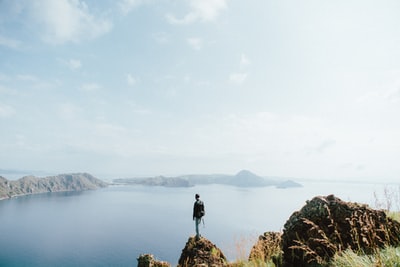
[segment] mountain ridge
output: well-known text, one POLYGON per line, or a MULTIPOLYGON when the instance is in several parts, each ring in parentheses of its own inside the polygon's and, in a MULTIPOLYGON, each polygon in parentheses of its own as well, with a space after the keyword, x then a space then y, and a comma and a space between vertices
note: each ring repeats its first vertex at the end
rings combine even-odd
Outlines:
POLYGON ((175 187, 191 187, 197 185, 218 184, 235 186, 240 187, 256 187, 275 186, 279 188, 301 187, 302 185, 290 179, 279 177, 263 177, 255 174, 247 170, 240 170, 236 175, 218 174, 194 174, 171 177, 162 176, 129 178, 118 178, 113 180, 114 183, 136 185, 156 186, 175 187))
POLYGON ((106 187, 108 184, 87 173, 73 173, 69 174, 62 174, 40 178, 31 175, 29 176, 25 176, 17 180, 9 180, 0 176, 0 199, 6 199, 22 195, 37 194, 51 192, 74 191, 94 190, 99 188, 106 187))

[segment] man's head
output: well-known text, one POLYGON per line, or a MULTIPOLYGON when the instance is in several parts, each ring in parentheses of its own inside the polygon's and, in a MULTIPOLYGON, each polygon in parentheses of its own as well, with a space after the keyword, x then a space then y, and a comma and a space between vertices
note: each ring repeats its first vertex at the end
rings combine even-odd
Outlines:
POLYGON ((199 199, 200 197, 200 195, 199 194, 195 194, 195 199, 199 199))

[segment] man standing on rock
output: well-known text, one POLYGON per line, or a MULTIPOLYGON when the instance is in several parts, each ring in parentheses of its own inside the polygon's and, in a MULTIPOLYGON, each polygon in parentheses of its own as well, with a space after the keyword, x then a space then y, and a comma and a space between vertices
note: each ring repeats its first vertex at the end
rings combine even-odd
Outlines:
POLYGON ((200 237, 199 228, 199 225, 201 222, 202 217, 205 215, 204 203, 200 199, 200 195, 196 193, 195 198, 196 200, 194 204, 193 211, 193 220, 195 221, 196 237, 197 241, 200 237))

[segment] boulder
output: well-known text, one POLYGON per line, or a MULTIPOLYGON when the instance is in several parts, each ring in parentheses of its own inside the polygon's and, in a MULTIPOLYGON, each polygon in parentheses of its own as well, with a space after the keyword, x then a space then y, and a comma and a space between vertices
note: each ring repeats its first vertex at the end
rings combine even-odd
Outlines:
POLYGON ((183 250, 178 263, 178 267, 193 267, 208 266, 212 267, 221 266, 227 266, 227 262, 225 257, 220 249, 215 245, 205 238, 203 237, 197 240, 195 237, 190 237, 187 242, 183 250))
POLYGON ((162 261, 155 260, 153 255, 149 254, 142 254, 137 258, 138 262, 138 263, 137 267, 171 267, 171 265, 169 263, 162 261))
POLYGON ((281 245, 281 232, 266 232, 260 236, 256 244, 251 249, 249 257, 249 261, 254 262, 267 262, 271 260, 274 262, 275 266, 281 266, 281 258, 282 254, 281 245))
POLYGON ((294 266, 298 267, 316 264, 324 264, 328 263, 335 253, 338 253, 349 248, 355 251, 362 251, 366 253, 373 253, 378 249, 388 245, 396 246, 400 244, 400 223, 387 217, 385 211, 372 209, 365 205, 343 201, 333 195, 314 197, 311 201, 307 201, 306 205, 299 211, 293 213, 284 226, 282 237, 282 247, 285 266, 294 266))

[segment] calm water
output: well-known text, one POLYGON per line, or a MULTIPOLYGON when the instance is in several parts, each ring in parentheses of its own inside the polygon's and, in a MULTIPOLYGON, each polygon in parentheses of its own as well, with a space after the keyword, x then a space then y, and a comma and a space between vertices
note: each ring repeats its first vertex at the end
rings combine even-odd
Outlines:
POLYGON ((0 266, 136 266, 137 262, 136 257, 142 253, 153 253, 158 259, 168 261, 173 264, 177 264, 181 252, 189 236, 194 235, 194 224, 191 217, 195 193, 199 193, 206 206, 205 226, 201 228, 202 235, 220 247, 228 258, 232 260, 239 256, 247 255, 257 236, 266 231, 278 231, 282 229, 285 222, 293 212, 301 208, 307 200, 317 195, 334 194, 343 199, 375 205, 374 192, 382 193, 385 185, 381 184, 321 183, 307 182, 302 188, 278 189, 272 187, 244 189, 220 185, 198 186, 191 188, 174 188, 131 186, 115 186, 104 189, 79 193, 58 193, 35 195, 0 201, 0 266))

